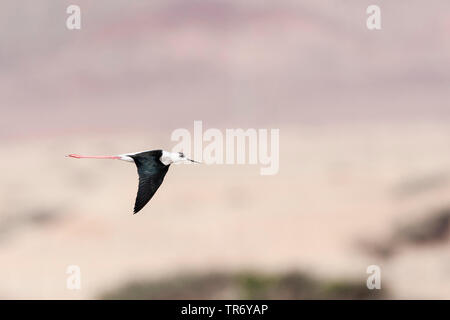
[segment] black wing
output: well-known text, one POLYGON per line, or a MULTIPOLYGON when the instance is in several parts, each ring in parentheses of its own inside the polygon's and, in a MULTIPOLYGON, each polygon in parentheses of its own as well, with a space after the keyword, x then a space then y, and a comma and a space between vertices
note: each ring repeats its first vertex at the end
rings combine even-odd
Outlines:
POLYGON ((134 208, 134 214, 140 211, 150 200, 156 192, 162 183, 169 167, 163 164, 159 161, 160 153, 152 151, 150 151, 131 156, 136 164, 139 177, 139 186, 134 208))

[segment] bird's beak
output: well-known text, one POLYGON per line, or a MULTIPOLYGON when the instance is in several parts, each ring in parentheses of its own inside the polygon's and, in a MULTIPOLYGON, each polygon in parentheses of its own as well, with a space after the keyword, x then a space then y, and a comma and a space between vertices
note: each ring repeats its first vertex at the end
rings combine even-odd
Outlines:
POLYGON ((202 163, 188 158, 186 158, 186 160, 191 161, 191 162, 200 164, 202 163))

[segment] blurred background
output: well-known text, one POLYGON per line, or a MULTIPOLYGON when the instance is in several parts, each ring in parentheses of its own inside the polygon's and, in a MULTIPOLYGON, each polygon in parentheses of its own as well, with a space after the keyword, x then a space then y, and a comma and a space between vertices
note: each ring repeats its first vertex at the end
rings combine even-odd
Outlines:
POLYGON ((28 1, 2 0, 0 8, 0 299, 156 298, 394 298, 450 298, 450 151, 449 147, 450 93, 450 2, 443 0, 428 2, 418 0, 378 1, 353 0, 237 1, 164 0, 28 1), (169 135, 177 128, 193 129, 193 120, 201 120, 206 128, 280 128, 280 173, 261 177, 258 165, 173 166, 155 197, 138 215, 131 215, 138 182, 135 165, 117 161, 67 159, 64 154, 113 154, 174 147, 169 135), (66 30, 66 9, 71 3, 81 6, 81 31, 66 30), (381 7, 382 31, 368 31, 366 8, 373 3, 381 7), (380 265, 382 290, 369 291, 366 286, 368 265, 380 265), (81 270, 81 290, 67 290, 67 266, 78 265, 81 270))

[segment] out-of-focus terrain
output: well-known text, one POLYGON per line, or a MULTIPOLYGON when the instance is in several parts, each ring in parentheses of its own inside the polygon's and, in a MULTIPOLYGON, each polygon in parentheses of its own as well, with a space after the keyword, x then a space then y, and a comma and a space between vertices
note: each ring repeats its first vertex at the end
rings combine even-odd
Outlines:
MULTIPOLYGON (((0 298, 90 298, 117 297, 130 286, 150 298, 166 297, 167 292, 179 298, 184 286, 154 294, 155 284, 176 282, 187 274, 215 274, 212 282, 227 283, 210 297, 249 297, 232 293, 248 286, 234 279, 242 271, 265 275, 259 281, 282 279, 262 288, 268 292, 264 297, 314 298, 321 295, 327 283, 365 284, 367 266, 375 264, 382 268, 382 297, 401 298, 450 298, 449 210, 450 164, 448 113, 450 4, 446 1, 381 1, 383 30, 370 32, 365 25, 367 1, 245 1, 77 1, 82 9, 82 31, 68 31, 65 27, 67 1, 4 1, 0 3, 0 169, 0 298), (135 165, 117 161, 65 159, 67 153, 94 154, 115 154, 155 148, 171 149, 170 133, 180 126, 192 130, 193 120, 202 120, 205 128, 280 128, 280 172, 273 176, 259 176, 259 165, 186 165, 172 166, 161 189, 140 214, 131 215, 137 184, 135 165), (66 289, 67 265, 81 266, 82 290, 66 289), (280 290, 279 286, 294 272, 308 275, 304 286, 280 290)), ((337 296, 347 298, 371 298, 359 289, 337 296)), ((194 276, 194 288, 204 288, 202 276, 194 276)), ((328 292, 325 298, 336 297, 336 291, 328 292)))

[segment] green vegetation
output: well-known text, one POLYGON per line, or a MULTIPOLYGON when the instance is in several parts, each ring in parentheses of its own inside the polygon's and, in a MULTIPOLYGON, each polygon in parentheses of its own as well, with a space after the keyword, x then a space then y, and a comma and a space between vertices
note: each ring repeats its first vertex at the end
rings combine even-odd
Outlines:
POLYGON ((238 273, 218 273, 183 275, 161 280, 150 281, 146 280, 138 281, 133 281, 119 288, 100 295, 100 299, 377 299, 386 297, 386 290, 367 290, 365 279, 355 280, 335 280, 329 281, 316 279, 304 273, 296 272, 275 275, 250 272, 240 272, 238 273))

